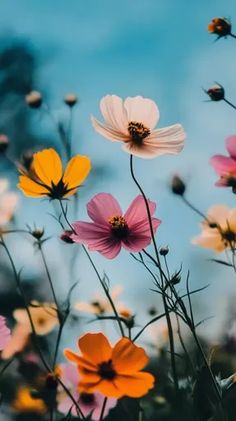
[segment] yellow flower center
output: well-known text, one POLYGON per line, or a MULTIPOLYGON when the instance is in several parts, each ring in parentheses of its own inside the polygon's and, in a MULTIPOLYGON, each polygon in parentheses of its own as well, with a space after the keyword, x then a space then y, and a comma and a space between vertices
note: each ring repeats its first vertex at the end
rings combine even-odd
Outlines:
POLYGON ((126 237, 128 233, 128 225, 124 217, 123 216, 115 215, 113 216, 111 216, 108 221, 111 226, 112 232, 115 237, 120 239, 126 237))
POLYGON ((130 121, 128 124, 128 131, 134 143, 139 146, 143 144, 142 143, 143 139, 150 135, 150 129, 144 126, 142 123, 134 121, 130 121))

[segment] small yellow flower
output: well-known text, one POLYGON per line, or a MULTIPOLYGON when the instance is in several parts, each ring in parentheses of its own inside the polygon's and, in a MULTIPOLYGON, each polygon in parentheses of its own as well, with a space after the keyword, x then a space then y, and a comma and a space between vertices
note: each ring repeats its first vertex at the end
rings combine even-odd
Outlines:
POLYGON ((61 159, 57 152, 53 149, 49 148, 33 154, 33 157, 30 171, 26 172, 19 170, 23 173, 19 177, 19 182, 18 187, 26 196, 33 197, 38 197, 47 196, 53 199, 61 199, 75 194, 78 188, 83 182, 89 174, 91 167, 90 159, 86 156, 78 155, 74 156, 68 163, 64 171, 63 168, 61 159))
MULTIPOLYGON (((33 323, 36 333, 41 336, 46 335, 52 331, 56 327, 58 323, 58 318, 57 311, 54 304, 48 303, 40 303, 36 301, 33 301, 31 306, 28 307, 33 323)), ((18 324, 28 327, 30 333, 32 331, 30 321, 26 309, 16 309, 13 314, 14 317, 18 324)))
POLYGON ((44 414, 47 410, 47 408, 43 400, 42 399, 34 398, 31 395, 30 390, 31 389, 26 386, 22 386, 17 390, 17 394, 15 400, 12 405, 13 408, 18 412, 25 412, 29 413, 31 412, 40 414, 44 414))

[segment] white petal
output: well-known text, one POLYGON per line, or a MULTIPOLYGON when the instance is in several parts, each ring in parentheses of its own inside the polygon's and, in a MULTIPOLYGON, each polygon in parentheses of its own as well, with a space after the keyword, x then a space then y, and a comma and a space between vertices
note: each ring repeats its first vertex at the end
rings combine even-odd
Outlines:
POLYGON ((113 141, 122 141, 127 142, 125 141, 129 140, 129 136, 124 134, 105 124, 103 124, 96 119, 92 116, 91 115, 91 120, 92 124, 96 131, 107 139, 113 141))
POLYGON ((147 128, 152 129, 155 127, 160 117, 159 110, 156 104, 153 100, 146 98, 141 97, 143 96, 137 96, 135 97, 128 97, 124 102, 124 107, 126 108, 128 117, 128 121, 134 121, 143 123, 147 128))
POLYGON ((123 100, 119 97, 115 95, 108 95, 104 97, 103 97, 100 102, 100 106, 101 112, 107 125, 112 128, 119 132, 124 133, 122 134, 128 135, 128 122, 127 115, 126 111, 124 107, 123 100))
POLYGON ((158 155, 155 147, 142 145, 143 146, 138 146, 136 145, 132 142, 126 142, 122 147, 123 150, 128 153, 135 156, 140 157, 138 158, 150 159, 154 158, 158 155))
POLYGON ((8 188, 9 184, 8 180, 6 179, 1 179, 0 182, 0 194, 4 193, 8 188))
POLYGON ((171 126, 153 131, 150 136, 149 136, 143 140, 143 145, 155 148, 156 150, 156 155, 167 154, 176 154, 180 152, 183 148, 184 144, 184 140, 186 136, 183 128, 180 124, 176 124, 171 126))

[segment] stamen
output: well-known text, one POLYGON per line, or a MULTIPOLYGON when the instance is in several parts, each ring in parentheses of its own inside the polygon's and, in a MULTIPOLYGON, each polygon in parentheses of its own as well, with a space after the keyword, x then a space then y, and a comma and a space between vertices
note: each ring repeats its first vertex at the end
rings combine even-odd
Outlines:
POLYGON ((115 237, 120 238, 120 239, 126 237, 128 233, 128 225, 124 217, 123 216, 115 215, 111 217, 110 217, 108 221, 111 226, 112 230, 112 234, 113 233, 115 237))
POLYGON ((142 123, 134 121, 130 121, 128 125, 128 130, 133 142, 137 145, 142 145, 142 143, 143 139, 150 135, 151 132, 149 128, 145 127, 142 123))
POLYGON ((116 373, 114 369, 112 364, 112 360, 107 360, 109 361, 104 362, 99 365, 99 368, 98 373, 103 379, 112 380, 116 377, 116 373))

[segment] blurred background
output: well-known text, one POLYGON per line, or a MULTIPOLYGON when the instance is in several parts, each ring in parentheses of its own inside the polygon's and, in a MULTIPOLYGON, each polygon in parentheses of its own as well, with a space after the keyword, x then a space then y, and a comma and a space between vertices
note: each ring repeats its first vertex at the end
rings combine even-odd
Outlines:
MULTIPOLYGON (((73 114, 73 153, 85 154, 91 157, 94 168, 79 195, 79 208, 76 215, 69 211, 71 219, 87 219, 85 204, 98 192, 109 192, 115 195, 124 210, 138 193, 129 173, 129 156, 122 151, 120 145, 106 141, 93 130, 90 120, 91 113, 100 118, 99 101, 105 94, 115 94, 123 97, 139 95, 153 99, 158 105, 161 116, 159 127, 180 123, 184 126, 187 136, 185 148, 179 156, 165 156, 149 161, 135 159, 136 174, 149 198, 157 202, 157 216, 163 221, 156 236, 159 247, 168 245, 171 250, 168 257, 172 273, 182 267, 183 280, 180 289, 184 287, 184 279, 189 269, 191 289, 210 284, 207 290, 194 298, 195 310, 199 319, 213 317, 201 326, 201 333, 216 341, 226 321, 230 318, 229 309, 235 307, 236 279, 232 270, 210 262, 214 253, 191 245, 191 239, 198 234, 200 218, 189 209, 170 191, 169 184, 172 175, 177 173, 187 182, 187 196, 204 214, 211 205, 221 203, 234 207, 235 198, 231 190, 215 188, 216 175, 209 165, 209 158, 216 153, 225 153, 224 141, 227 136, 236 133, 235 111, 223 102, 209 102, 203 90, 218 82, 224 86, 227 98, 236 104, 235 72, 236 68, 235 42, 232 38, 217 40, 207 32, 207 25, 214 16, 231 17, 233 30, 236 25, 235 5, 233 0, 214 0, 193 2, 166 0, 122 0, 118 2, 86 0, 54 1, 2 0, 0 18, 0 131, 11 139, 10 154, 13 159, 20 159, 23 152, 51 146, 61 151, 57 130, 51 116, 42 109, 28 109, 24 96, 32 90, 40 91, 55 121, 68 122, 69 109, 62 100, 67 93, 75 93, 79 100, 73 114)), ((27 224, 45 229, 47 236, 54 236, 45 246, 49 265, 55 287, 64 298, 73 282, 79 282, 73 293, 73 302, 90 300, 99 287, 96 277, 79 247, 63 244, 59 238, 61 229, 51 215, 54 211, 53 204, 45 200, 25 198, 18 190, 20 202, 15 218, 16 226, 21 229, 27 224), (77 248, 77 259, 72 271, 70 267, 71 247, 77 248)), ((115 260, 109 261, 94 252, 93 258, 101 273, 105 270, 111 281, 111 285, 123 285, 122 302, 136 313, 140 324, 144 324, 149 307, 154 306, 160 311, 159 297, 151 291, 152 279, 124 250, 115 260)), ((22 276, 30 298, 31 290, 37 289, 38 298, 46 299, 47 295, 43 281, 45 276, 40 259, 29 240, 19 235, 8 236, 7 241, 15 256, 17 268, 22 268, 22 276)), ((5 300, 6 289, 13 294, 12 307, 19 305, 8 265, 2 252, 0 281, 2 314, 10 310, 5 300)), ((12 165, 6 159, 0 162, 0 176, 11 180, 11 190, 16 190, 17 175, 12 165)), ((68 346, 74 342, 67 332, 64 339, 68 346)), ((79 332, 88 329, 84 323, 79 332)), ((97 324, 88 328, 100 329, 97 324)))

